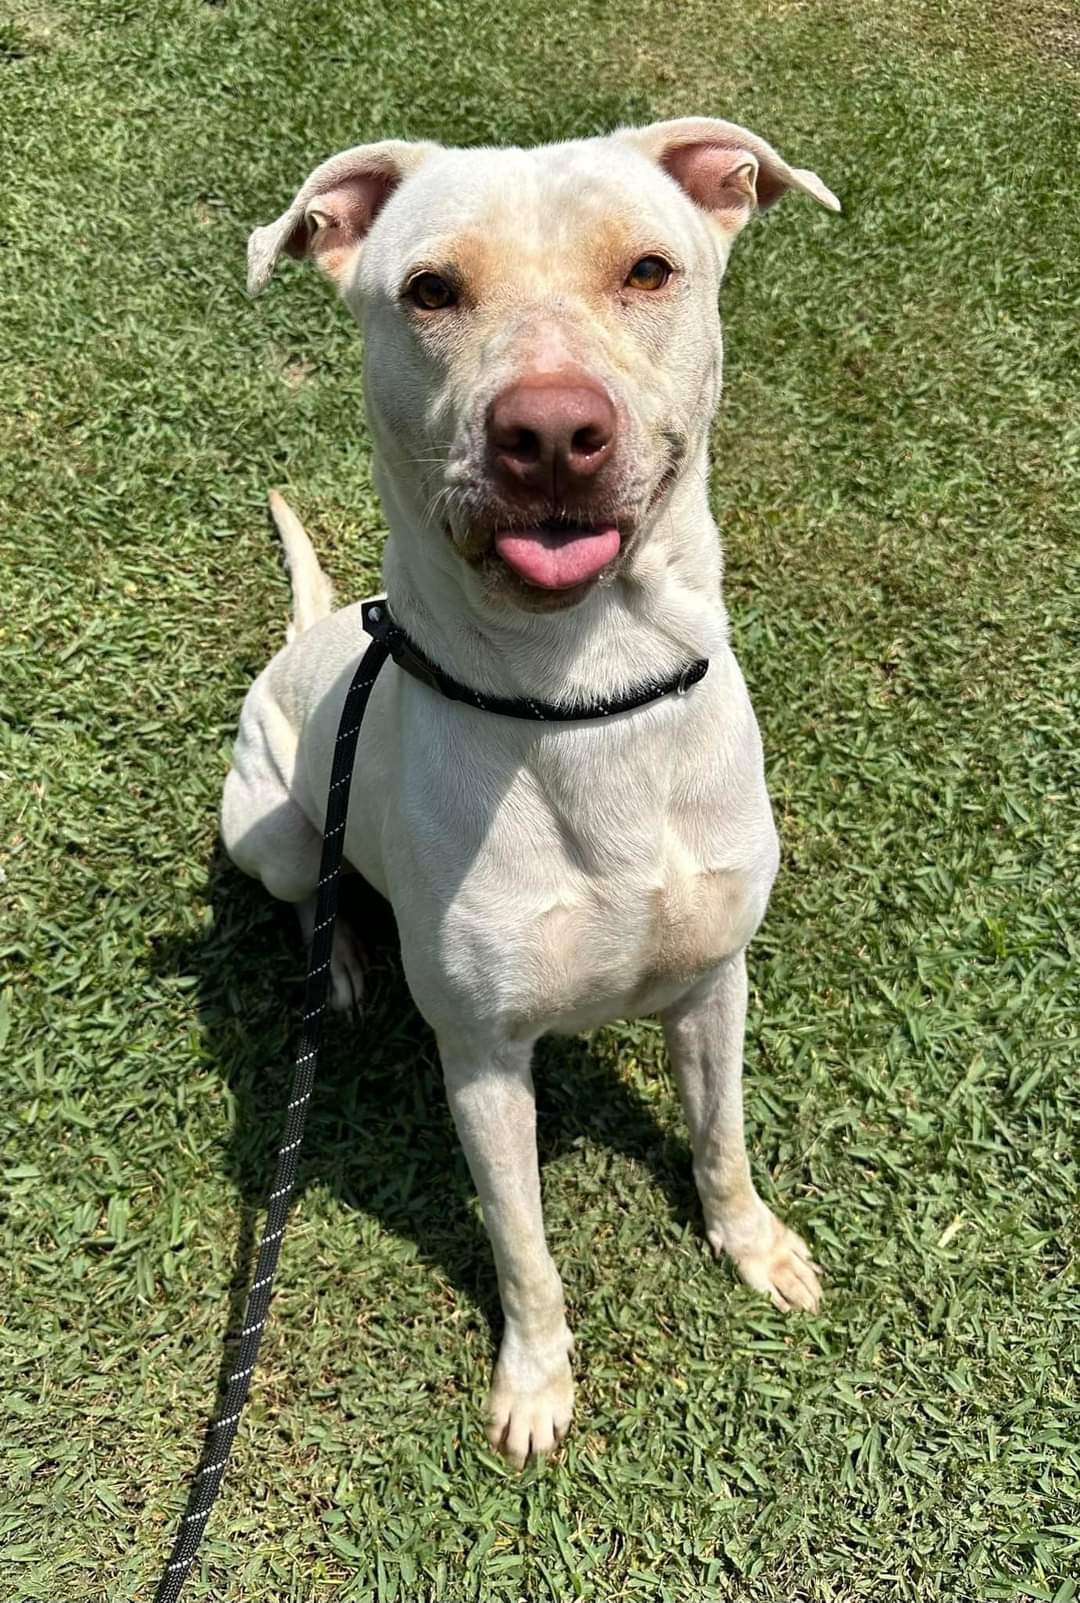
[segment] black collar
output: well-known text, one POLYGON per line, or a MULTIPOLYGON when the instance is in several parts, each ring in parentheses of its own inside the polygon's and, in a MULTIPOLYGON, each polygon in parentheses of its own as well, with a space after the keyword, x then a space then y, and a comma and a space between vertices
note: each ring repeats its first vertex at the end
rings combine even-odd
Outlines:
POLYGON ((525 699, 504 698, 485 695, 461 684, 444 673, 428 659, 395 621, 385 600, 363 602, 362 615, 365 632, 384 645, 395 662, 412 676, 449 699, 461 702, 483 711, 527 720, 559 722, 599 720, 633 710, 672 694, 682 695, 703 678, 709 667, 708 659, 697 658, 667 680, 648 680, 616 699, 568 705, 525 699))

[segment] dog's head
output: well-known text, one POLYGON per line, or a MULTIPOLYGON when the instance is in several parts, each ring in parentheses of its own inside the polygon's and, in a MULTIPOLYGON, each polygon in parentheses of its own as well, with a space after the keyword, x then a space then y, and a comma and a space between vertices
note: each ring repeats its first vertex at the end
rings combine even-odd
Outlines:
POLYGON ((753 212, 798 189, 835 211, 840 204, 814 173, 789 167, 767 143, 745 129, 713 119, 684 119, 589 140, 533 149, 454 149, 392 141, 344 151, 314 170, 281 218, 251 234, 248 289, 263 288, 281 252, 310 257, 333 279, 365 330, 365 384, 379 483, 396 536, 424 541, 441 565, 452 564, 480 604, 513 602, 533 610, 569 605, 626 570, 658 525, 658 513, 684 470, 698 471, 704 436, 720 390, 721 348, 717 293, 732 243, 753 212))

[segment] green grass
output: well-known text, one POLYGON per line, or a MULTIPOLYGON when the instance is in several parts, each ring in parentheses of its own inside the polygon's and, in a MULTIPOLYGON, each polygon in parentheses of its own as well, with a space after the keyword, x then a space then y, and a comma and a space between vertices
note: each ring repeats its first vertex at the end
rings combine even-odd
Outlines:
POLYGON ((843 219, 791 201, 742 239, 724 294, 729 370, 714 476, 736 638, 763 728, 786 861, 752 964, 748 1128, 762 1190, 812 1242, 829 1278, 822 1317, 784 1321, 708 1258, 658 1029, 648 1021, 543 1050, 540 1072, 546 1212, 580 1347, 577 1426, 558 1462, 516 1478, 482 1447, 477 1416, 493 1351, 494 1275, 432 1056, 385 944, 376 948, 366 1029, 334 1029, 254 1397, 189 1596, 212 1600, 513 1599, 1072 1599, 1080 1567, 1077 1002, 1080 416, 1077 302, 1080 29, 1062 4, 688 2, 676 8, 409 3, 18 0, 0 27, 0 293, 4 300, 0 659, 2 1170, 0 1595, 13 1600, 145 1599, 167 1552, 239 1299, 281 1111, 303 959, 289 919, 219 861, 215 809, 243 689, 282 638, 287 591, 263 510, 268 485, 287 485, 346 597, 375 585, 382 523, 371 489, 353 330, 313 273, 288 267, 256 305, 243 296, 243 243, 319 157, 363 137, 539 140, 662 115, 709 111, 751 124, 839 191, 843 219))

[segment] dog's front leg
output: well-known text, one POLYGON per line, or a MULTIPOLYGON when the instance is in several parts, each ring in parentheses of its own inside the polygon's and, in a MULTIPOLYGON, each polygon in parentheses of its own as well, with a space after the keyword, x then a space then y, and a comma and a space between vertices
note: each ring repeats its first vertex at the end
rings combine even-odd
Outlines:
POLYGON ((497 1051, 477 1054, 439 1042, 451 1109, 480 1200, 495 1259, 505 1326, 487 1405, 487 1437, 515 1467, 523 1467, 530 1455, 542 1456, 551 1451, 568 1427, 572 1410, 573 1386, 569 1359, 573 1342, 565 1320, 562 1282, 546 1245, 542 1217, 530 1045, 508 1044, 497 1051))
POLYGON ((695 1178, 704 1212, 708 1240, 716 1252, 728 1252, 743 1279, 781 1309, 816 1310, 821 1290, 806 1244, 765 1206, 752 1183, 745 1145, 742 1091, 742 1056, 748 983, 743 951, 730 958, 661 1016, 690 1132, 695 1178))

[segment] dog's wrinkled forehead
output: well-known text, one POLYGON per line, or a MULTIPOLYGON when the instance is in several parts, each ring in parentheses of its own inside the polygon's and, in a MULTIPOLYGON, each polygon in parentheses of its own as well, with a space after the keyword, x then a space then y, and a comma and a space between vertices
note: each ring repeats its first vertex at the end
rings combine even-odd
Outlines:
POLYGON ((507 267, 571 287, 582 272, 594 273, 614 257, 629 266, 635 255, 665 248, 687 260, 710 247, 707 231, 691 203, 660 167, 611 139, 525 150, 448 150, 435 154, 389 200, 372 229, 361 273, 364 288, 396 294, 403 270, 454 265, 492 289, 507 278, 507 267))
POLYGON ((426 142, 384 141, 343 151, 314 168, 280 217, 252 232, 248 252, 248 285, 253 294, 265 287, 281 254, 312 258, 343 290, 391 288, 386 276, 419 250, 437 251, 463 231, 538 262, 638 246, 646 250, 664 245, 690 256, 712 248, 714 261, 724 264, 732 242, 754 211, 768 209, 787 191, 799 191, 834 211, 840 203, 813 171, 791 167, 764 139, 744 128, 714 119, 690 118, 617 131, 612 136, 532 149, 451 150, 426 142))

